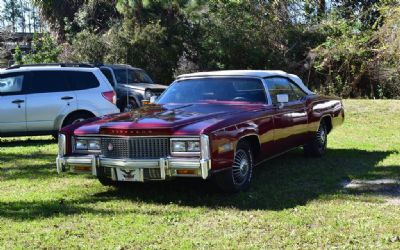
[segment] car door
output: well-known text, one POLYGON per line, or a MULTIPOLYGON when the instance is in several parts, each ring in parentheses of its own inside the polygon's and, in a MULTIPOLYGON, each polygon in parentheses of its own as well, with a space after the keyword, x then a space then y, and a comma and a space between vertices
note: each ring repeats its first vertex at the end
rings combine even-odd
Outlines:
POLYGON ((1 74, 0 77, 0 134, 7 133, 14 133, 18 132, 25 133, 27 129, 26 124, 26 97, 25 92, 26 78, 24 73, 10 73, 6 74, 1 74))
POLYGON ((58 70, 39 71, 33 71, 29 74, 31 78, 26 98, 27 98, 27 131, 56 131, 60 128, 56 127, 57 121, 70 112, 77 109, 76 97, 75 93, 72 89, 68 80, 66 71, 58 70))
POLYGON ((285 151, 295 147, 303 145, 306 141, 308 129, 308 117, 305 102, 305 98, 306 94, 293 82, 289 79, 284 77, 271 77, 265 79, 272 103, 275 109, 274 116, 274 139, 276 147, 281 151, 285 151), (288 102, 281 104, 277 102, 277 94, 288 94, 288 102))

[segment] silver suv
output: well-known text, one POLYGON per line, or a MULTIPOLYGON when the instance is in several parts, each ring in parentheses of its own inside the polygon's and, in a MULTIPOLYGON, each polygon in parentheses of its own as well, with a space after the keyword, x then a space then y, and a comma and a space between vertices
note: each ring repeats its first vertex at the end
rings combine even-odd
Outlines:
POLYGON ((112 87, 100 70, 89 65, 78 64, 74 65, 62 64, 50 64, 48 65, 28 65, 14 66, 0 72, 0 136, 43 135, 51 134, 56 135, 61 127, 75 123, 91 117, 120 112, 116 105, 116 95, 112 87))

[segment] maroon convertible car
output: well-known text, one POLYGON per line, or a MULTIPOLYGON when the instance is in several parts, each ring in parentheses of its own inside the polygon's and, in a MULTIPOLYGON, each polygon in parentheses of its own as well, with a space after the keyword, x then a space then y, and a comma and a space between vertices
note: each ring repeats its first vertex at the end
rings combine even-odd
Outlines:
POLYGON ((64 128, 59 133, 59 154, 57 158, 57 172, 69 171, 94 174, 105 185, 115 185, 119 182, 129 181, 138 182, 157 180, 165 180, 177 177, 197 177, 205 179, 212 178, 221 189, 232 192, 247 190, 251 181, 254 167, 264 161, 294 148, 302 146, 307 156, 321 156, 326 152, 328 132, 344 122, 344 109, 340 99, 315 94, 305 87, 299 77, 280 71, 249 71, 227 71, 207 72, 182 75, 153 103, 136 110, 125 113, 90 119, 64 128))

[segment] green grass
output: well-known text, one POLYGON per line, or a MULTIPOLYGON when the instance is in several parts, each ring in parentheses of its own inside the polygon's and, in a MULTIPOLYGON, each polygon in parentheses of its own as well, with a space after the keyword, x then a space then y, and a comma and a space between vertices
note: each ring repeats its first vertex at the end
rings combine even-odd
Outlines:
POLYGON ((329 152, 321 159, 305 158, 300 149, 270 161, 256 169, 251 189, 247 192, 234 195, 225 195, 212 192, 209 187, 200 181, 180 181, 149 183, 129 185, 122 190, 102 186, 92 177, 70 174, 57 175, 55 168, 56 143, 48 137, 26 138, 2 138, 0 143, 0 248, 34 249, 39 248, 54 249, 67 248, 126 249, 193 249, 260 249, 294 248, 298 249, 333 248, 400 248, 400 207, 386 203, 384 197, 375 193, 347 192, 342 189, 340 183, 345 180, 358 179, 400 178, 400 101, 347 100, 346 105, 346 120, 344 125, 331 133, 329 137, 329 152))

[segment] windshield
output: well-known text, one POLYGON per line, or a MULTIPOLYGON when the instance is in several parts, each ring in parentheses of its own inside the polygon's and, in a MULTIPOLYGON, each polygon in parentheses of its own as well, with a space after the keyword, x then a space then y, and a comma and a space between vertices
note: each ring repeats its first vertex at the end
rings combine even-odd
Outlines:
POLYGON ((191 103, 211 101, 249 102, 250 103, 266 103, 266 96, 263 84, 261 80, 252 78, 202 78, 198 79, 189 79, 176 82, 167 89, 157 102, 158 104, 173 103, 191 103))
POLYGON ((114 73, 116 78, 116 81, 120 84, 127 84, 146 83, 153 83, 152 79, 147 75, 145 71, 141 70, 129 69, 114 69, 114 73))

